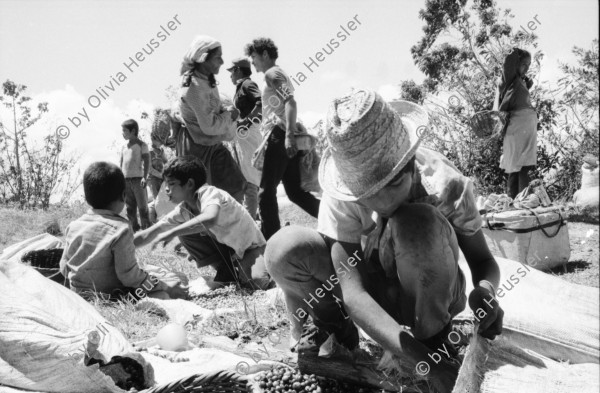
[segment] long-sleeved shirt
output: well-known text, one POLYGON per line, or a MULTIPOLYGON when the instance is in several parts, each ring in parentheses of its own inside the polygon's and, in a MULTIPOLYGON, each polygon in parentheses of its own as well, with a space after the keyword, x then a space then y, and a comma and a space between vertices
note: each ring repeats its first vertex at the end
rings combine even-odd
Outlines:
POLYGON ((182 119, 194 142, 201 145, 209 146, 214 145, 225 140, 229 140, 233 139, 236 127, 236 122, 232 120, 230 112, 225 111, 221 103, 218 88, 210 86, 208 79, 204 74, 196 73, 192 76, 190 86, 183 88, 181 93, 180 108, 182 119))
MULTIPOLYGON (((246 118, 252 111, 258 103, 261 104, 261 92, 257 84, 248 77, 246 77, 237 81, 236 88, 236 92, 233 99, 235 107, 240 111, 240 119, 246 118)), ((257 114, 256 123, 260 123, 262 113, 257 114)))
POLYGON ((141 288, 146 292, 156 288, 149 276, 138 264, 136 260, 133 239, 133 233, 127 220, 119 215, 109 210, 92 209, 78 219, 70 223, 66 230, 65 239, 66 244, 60 264, 61 273, 69 279, 72 288, 76 291, 93 290, 109 294, 115 290, 129 288, 141 288))

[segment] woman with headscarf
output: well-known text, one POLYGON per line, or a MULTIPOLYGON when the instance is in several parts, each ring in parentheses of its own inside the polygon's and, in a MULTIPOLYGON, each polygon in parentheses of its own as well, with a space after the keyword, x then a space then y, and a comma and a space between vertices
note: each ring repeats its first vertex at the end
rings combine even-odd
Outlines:
POLYGON ((183 79, 179 105, 179 112, 185 126, 178 129, 175 134, 177 156, 193 155, 199 158, 206 168, 207 176, 207 183, 228 192, 233 198, 242 203, 246 186, 246 181, 240 169, 227 149, 222 142, 233 139, 236 129, 236 121, 239 116, 239 111, 232 106, 225 108, 221 102, 215 77, 223 63, 221 44, 213 38, 208 36, 197 36, 193 41, 183 60, 180 73, 183 79))
POLYGON ((499 111, 508 112, 508 122, 503 143, 503 154, 501 158, 500 166, 508 174, 507 185, 507 194, 514 199, 516 195, 529 185, 529 171, 535 169, 537 162, 537 114, 531 102, 529 90, 534 83, 526 75, 531 63, 531 54, 527 51, 515 47, 504 60, 502 79, 499 85, 499 111))

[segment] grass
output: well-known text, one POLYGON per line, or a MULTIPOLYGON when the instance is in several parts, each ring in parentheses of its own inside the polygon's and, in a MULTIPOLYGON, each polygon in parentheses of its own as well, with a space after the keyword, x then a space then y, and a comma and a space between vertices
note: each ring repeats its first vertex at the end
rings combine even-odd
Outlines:
MULTIPOLYGON (((283 339, 281 346, 287 346, 288 324, 283 302, 272 302, 265 291, 239 290, 232 285, 192 299, 193 302, 206 309, 233 308, 240 312, 221 317, 213 316, 209 323, 203 326, 191 325, 188 337, 191 343, 201 346, 203 336, 227 336, 235 340, 238 344, 251 342, 262 343, 270 332, 277 331, 283 339)), ((56 222, 63 231, 71 221, 86 211, 87 207, 79 205, 71 208, 53 208, 48 211, 23 211, 5 208, 0 208, 0 250, 10 245, 45 232, 50 222, 56 222)), ((576 223, 568 223, 571 236, 572 257, 565 273, 560 269, 549 272, 567 281, 595 287, 599 287, 598 276, 598 225, 580 222, 576 223), (593 236, 585 236, 593 230, 593 236)), ((130 302, 109 302, 97 299, 91 303, 106 319, 119 329, 130 342, 134 343, 155 337, 159 330, 169 322, 166 316, 138 309, 130 302)), ((141 265, 150 264, 164 267, 169 270, 183 273, 191 280, 207 275, 214 276, 214 270, 210 267, 199 269, 185 257, 179 256, 173 251, 174 241, 165 249, 158 248, 151 252, 149 248, 136 249, 136 255, 141 265)), ((299 225, 316 229, 318 221, 291 203, 285 203, 280 206, 280 216, 282 225, 290 224, 299 225)))

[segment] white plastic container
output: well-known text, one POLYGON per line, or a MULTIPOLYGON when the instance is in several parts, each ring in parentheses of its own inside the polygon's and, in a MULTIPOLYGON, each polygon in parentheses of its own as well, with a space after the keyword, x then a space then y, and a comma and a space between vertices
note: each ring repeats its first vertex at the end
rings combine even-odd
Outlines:
POLYGON ((527 210, 514 210, 497 213, 489 213, 483 216, 483 234, 493 255, 527 264, 539 270, 547 270, 567 263, 570 256, 570 247, 568 230, 563 216, 558 207, 549 207, 527 210))

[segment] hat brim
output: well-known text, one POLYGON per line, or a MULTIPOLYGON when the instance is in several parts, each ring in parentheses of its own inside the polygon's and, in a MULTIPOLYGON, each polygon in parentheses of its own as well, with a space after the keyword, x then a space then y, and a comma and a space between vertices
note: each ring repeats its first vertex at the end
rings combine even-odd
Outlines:
POLYGON ((362 185, 361 190, 354 190, 349 187, 341 176, 336 163, 332 156, 330 147, 326 148, 323 154, 319 168, 319 181, 322 188, 328 194, 336 199, 344 201, 355 201, 362 198, 370 197, 379 191, 402 170, 409 160, 415 155, 416 151, 420 144, 421 138, 420 138, 428 124, 428 114, 421 106, 407 101, 394 101, 389 103, 392 107, 400 116, 403 126, 406 130, 410 141, 410 147, 403 156, 399 158, 398 162, 390 172, 382 180, 375 182, 370 179, 366 179, 362 185))

